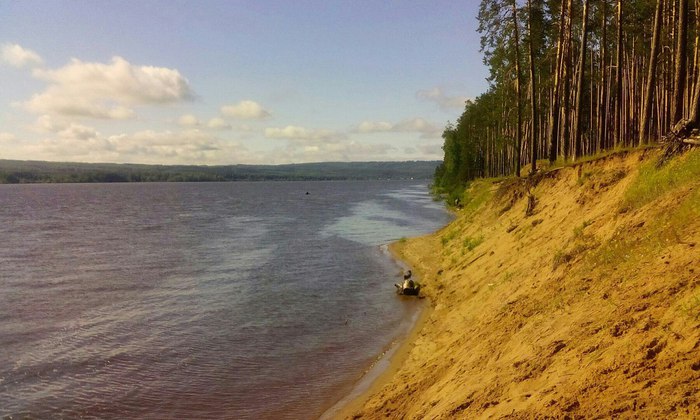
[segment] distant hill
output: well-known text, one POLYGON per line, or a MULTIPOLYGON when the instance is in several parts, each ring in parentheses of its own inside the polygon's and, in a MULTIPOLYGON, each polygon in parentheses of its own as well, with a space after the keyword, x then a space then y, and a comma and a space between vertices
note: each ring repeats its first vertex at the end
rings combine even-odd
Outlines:
POLYGON ((276 165, 235 165, 213 166, 177 165, 109 164, 73 163, 35 161, 0 160, 0 183, 82 183, 105 182, 212 182, 278 180, 360 180, 383 179, 432 179, 439 161, 373 162, 334 162, 276 165))

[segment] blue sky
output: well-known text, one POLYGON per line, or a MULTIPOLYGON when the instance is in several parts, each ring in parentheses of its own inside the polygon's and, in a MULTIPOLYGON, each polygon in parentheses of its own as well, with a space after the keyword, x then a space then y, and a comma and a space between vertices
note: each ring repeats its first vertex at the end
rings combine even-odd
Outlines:
POLYGON ((476 16, 479 1, 369 1, 365 0, 227 1, 66 1, 0 0, 0 79, 0 158, 63 161, 175 164, 294 163, 328 161, 427 160, 442 159, 442 128, 461 114, 465 99, 476 97, 486 89, 487 71, 480 58, 476 16))

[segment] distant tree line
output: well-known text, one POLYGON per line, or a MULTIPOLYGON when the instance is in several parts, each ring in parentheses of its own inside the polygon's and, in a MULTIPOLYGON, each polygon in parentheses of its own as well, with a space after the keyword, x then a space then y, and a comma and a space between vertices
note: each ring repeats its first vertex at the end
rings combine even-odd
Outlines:
POLYGON ((484 61, 490 71, 488 90, 473 101, 468 101, 462 114, 455 123, 448 123, 443 133, 444 160, 435 173, 435 185, 448 190, 475 178, 522 174, 522 167, 529 165, 529 172, 536 172, 538 159, 573 161, 583 156, 621 147, 633 147, 657 141, 664 136, 683 137, 698 126, 700 99, 700 0, 481 0, 478 18, 484 61))
POLYGON ((431 179, 439 161, 384 162, 337 162, 279 165, 239 165, 213 166, 110 164, 65 163, 30 161, 0 160, 0 183, 99 183, 122 182, 203 182, 285 180, 335 180, 396 179, 431 179))

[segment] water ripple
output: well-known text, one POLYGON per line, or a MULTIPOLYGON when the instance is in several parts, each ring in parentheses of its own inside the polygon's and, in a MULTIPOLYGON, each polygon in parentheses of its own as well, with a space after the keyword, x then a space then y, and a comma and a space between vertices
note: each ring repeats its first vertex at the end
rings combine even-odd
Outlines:
POLYGON ((312 417, 350 387, 368 364, 385 348, 403 321, 415 308, 394 297, 392 283, 399 268, 375 246, 398 236, 414 235, 438 228, 448 217, 428 197, 424 186, 402 183, 317 182, 311 183, 160 184, 0 186, 0 322, 0 416, 52 419, 73 418, 208 418, 279 419, 312 417))

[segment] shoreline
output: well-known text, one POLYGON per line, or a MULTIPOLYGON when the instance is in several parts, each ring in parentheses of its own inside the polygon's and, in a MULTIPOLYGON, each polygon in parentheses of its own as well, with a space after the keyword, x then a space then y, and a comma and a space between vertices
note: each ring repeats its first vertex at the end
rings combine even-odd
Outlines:
MULTIPOLYGON (((427 296, 423 295, 421 306, 413 317, 411 324, 406 333, 396 338, 385 352, 380 355, 377 359, 356 382, 349 393, 344 396, 321 414, 318 420, 341 419, 349 418, 360 411, 369 399, 391 381, 406 361, 419 335, 422 331, 434 310, 433 303, 427 296)), ((401 266, 405 268, 410 268, 415 272, 422 272, 421 267, 415 268, 409 266, 396 250, 399 241, 388 244, 384 250, 401 266)))
POLYGON ((406 337, 399 339, 383 354, 377 360, 369 369, 355 384, 349 394, 342 398, 320 416, 318 420, 340 419, 347 418, 360 411, 369 398, 377 392, 392 379, 407 359, 415 341, 432 312, 432 305, 427 301, 417 314, 414 324, 406 337))

